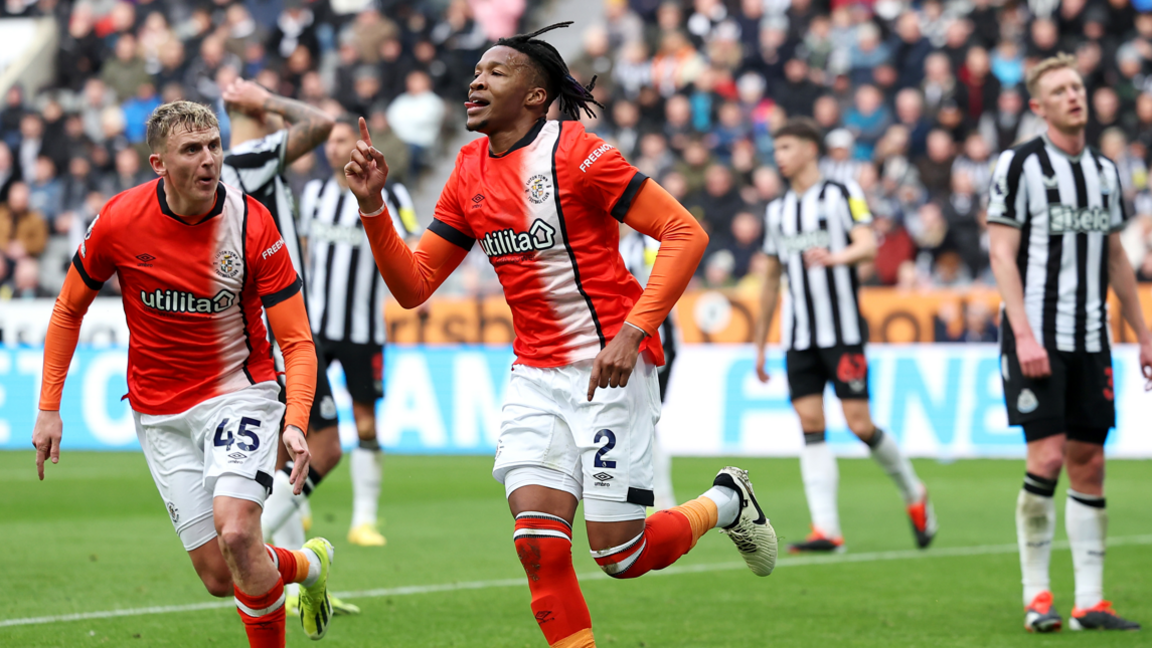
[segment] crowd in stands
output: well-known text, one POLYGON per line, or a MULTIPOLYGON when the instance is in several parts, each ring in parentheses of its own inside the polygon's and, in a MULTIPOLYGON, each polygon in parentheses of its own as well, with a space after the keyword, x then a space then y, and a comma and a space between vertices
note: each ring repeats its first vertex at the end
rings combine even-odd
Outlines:
MULTIPOLYGON (((31 97, 19 83, 0 98, 0 299, 55 296, 63 283, 71 257, 104 202, 116 193, 153 179, 144 138, 146 117, 162 102, 185 98, 214 106, 221 119, 222 136, 227 146, 228 125, 220 91, 237 78, 252 79, 280 94, 312 103, 335 117, 345 112, 367 116, 375 144, 385 152, 394 178, 406 181, 439 157, 443 130, 458 122, 447 117, 462 100, 475 61, 492 41, 521 31, 527 0, 178 0, 16 1, 0 4, 0 17, 55 17, 60 32, 53 81, 31 97)), ((322 153, 301 158, 287 173, 297 193, 308 180, 331 173, 322 153)))
POLYGON ((712 238, 697 280, 706 287, 735 287, 758 280, 765 205, 787 188, 774 168, 772 132, 790 116, 813 117, 826 132, 821 168, 828 178, 857 180, 869 199, 880 244, 877 261, 860 268, 864 284, 909 288, 995 286, 989 267, 985 213, 991 172, 999 152, 1039 134, 1045 127, 1029 110, 1024 75, 1033 63, 1062 51, 1075 55, 1091 107, 1087 141, 1119 164, 1126 206, 1135 223, 1124 233, 1125 246, 1142 280, 1152 280, 1152 204, 1147 177, 1152 141, 1152 3, 1144 0, 717 0, 606 0, 606 20, 584 33, 584 53, 572 63, 575 73, 586 82, 597 76, 595 94, 608 109, 586 127, 615 143, 643 172, 658 180, 702 221, 712 238))

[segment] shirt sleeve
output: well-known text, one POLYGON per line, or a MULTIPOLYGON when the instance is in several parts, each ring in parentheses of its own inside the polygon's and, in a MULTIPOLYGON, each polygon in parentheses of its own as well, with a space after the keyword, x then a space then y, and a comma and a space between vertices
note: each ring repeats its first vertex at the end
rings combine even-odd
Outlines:
POLYGON ((855 227, 865 225, 871 225, 873 217, 868 206, 864 192, 857 182, 853 180, 849 180, 844 184, 847 191, 846 200, 847 209, 845 213, 846 230, 850 230, 855 227))
POLYGON ((777 239, 776 225, 781 207, 781 201, 778 199, 771 202, 766 209, 763 251, 766 254, 773 257, 778 257, 779 253, 777 239))
POLYGON ((1001 153, 992 176, 987 213, 987 222, 1021 228, 1028 219, 1027 198, 1027 183, 1023 181, 1023 161, 1013 149, 1001 153))
POLYGON ((116 239, 110 216, 106 215, 113 205, 106 205, 103 219, 100 214, 92 221, 73 259, 73 264, 86 286, 93 290, 100 290, 103 285, 116 271, 112 247, 116 239))
POLYGON ((246 197, 249 212, 248 223, 248 268, 264 307, 271 308, 300 292, 302 284, 293 266, 283 239, 276 227, 268 210, 252 197, 246 197))
POLYGON ((598 136, 581 131, 574 135, 567 154, 567 163, 579 194, 596 210, 608 213, 619 222, 623 221, 644 183, 648 178, 635 167, 628 163, 618 149, 606 143, 598 136))
POLYGON ((465 212, 459 197, 460 189, 459 170, 461 161, 459 155, 456 165, 442 191, 435 208, 433 220, 428 229, 449 242, 469 251, 475 242, 476 236, 465 218, 465 212))
POLYGON ((1117 165, 1113 162, 1110 169, 1103 169, 1100 173, 1100 182, 1102 191, 1106 191, 1106 202, 1110 218, 1111 232, 1119 232, 1125 228, 1130 217, 1122 192, 1122 186, 1117 165))
POLYGON ((225 157, 224 164, 234 171, 239 181, 239 188, 248 193, 252 192, 272 181, 276 175, 283 171, 286 157, 287 130, 280 130, 261 139, 248 141, 231 149, 225 157))

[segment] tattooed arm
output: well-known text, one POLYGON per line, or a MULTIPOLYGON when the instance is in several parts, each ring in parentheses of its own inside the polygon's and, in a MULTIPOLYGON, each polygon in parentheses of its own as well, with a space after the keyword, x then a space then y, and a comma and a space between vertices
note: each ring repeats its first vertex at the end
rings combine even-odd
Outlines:
POLYGON ((237 80, 224 91, 223 98, 230 111, 236 109, 260 119, 267 113, 279 114, 288 125, 286 151, 284 164, 288 165, 323 143, 327 138, 334 124, 333 120, 320 110, 303 102, 276 95, 254 82, 243 80, 237 80))

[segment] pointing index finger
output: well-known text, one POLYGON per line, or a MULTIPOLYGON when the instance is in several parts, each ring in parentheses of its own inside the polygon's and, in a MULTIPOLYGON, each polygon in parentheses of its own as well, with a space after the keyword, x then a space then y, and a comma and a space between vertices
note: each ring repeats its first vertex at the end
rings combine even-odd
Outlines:
POLYGON ((361 138, 370 148, 372 145, 371 138, 367 127, 366 120, 361 116, 358 121, 361 138))

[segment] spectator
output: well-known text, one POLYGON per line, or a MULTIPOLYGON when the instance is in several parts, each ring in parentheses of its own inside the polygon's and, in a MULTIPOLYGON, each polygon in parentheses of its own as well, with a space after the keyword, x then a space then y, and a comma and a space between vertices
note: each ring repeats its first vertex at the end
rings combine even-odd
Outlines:
POLYGON ((952 168, 955 157, 955 147, 952 137, 945 131, 937 129, 929 133, 927 141, 927 154, 916 161, 916 165, 921 181, 931 197, 935 199, 945 194, 950 189, 952 168))
MULTIPOLYGON (((219 36, 214 34, 205 38, 200 45, 200 57, 192 61, 187 70, 184 85, 187 92, 198 101, 214 104, 219 98, 221 91, 216 82, 219 71, 226 66, 238 71, 243 67, 242 59, 226 51, 223 39, 219 36)), ((137 85, 132 87, 130 94, 135 92, 137 85)))
POLYGON ((60 87, 76 92, 80 91, 88 78, 97 72, 105 56, 105 47, 101 39, 95 34, 93 9, 91 3, 75 3, 72 9, 68 25, 61 39, 56 59, 56 84, 60 87))
POLYGON ((633 100, 639 97, 641 89, 652 84, 652 64, 649 58, 646 45, 641 41, 634 41, 624 45, 619 61, 615 65, 613 71, 614 81, 623 98, 633 100))
POLYGON ((105 181, 101 188, 101 192, 108 196, 113 196, 148 181, 152 178, 152 174, 141 169, 140 158, 136 151, 131 148, 122 148, 115 154, 114 171, 105 181))
POLYGON ((673 32, 665 35, 662 40, 660 50, 654 58, 651 66, 653 82, 663 96, 669 97, 695 80, 705 65, 704 60, 692 45, 686 36, 679 32, 673 32))
POLYGON ((966 267, 967 274, 972 277, 979 277, 988 266, 988 256, 981 243, 982 231, 983 227, 979 217, 981 205, 979 196, 974 190, 971 178, 965 171, 959 171, 952 174, 951 192, 942 206, 942 215, 948 226, 949 241, 966 267))
POLYGON ((966 62, 967 53, 972 46, 971 42, 972 27, 969 21, 962 19, 956 19, 949 24, 945 31, 945 42, 940 51, 946 55, 953 70, 960 70, 966 62))
POLYGON ((30 210, 42 214, 49 223, 54 225, 55 219, 61 210, 62 202, 62 188, 57 176, 56 165, 48 155, 42 155, 37 158, 34 175, 29 184, 29 202, 30 210))
POLYGON ((154 74, 154 83, 157 87, 162 88, 171 83, 183 84, 187 73, 187 66, 184 43, 174 38, 167 41, 160 46, 158 53, 159 70, 154 74))
POLYGON ((367 122, 374 146, 384 154, 389 166, 389 177, 398 182, 407 182, 411 164, 411 154, 408 145, 398 137, 388 120, 387 111, 382 104, 375 104, 368 112, 367 122))
POLYGON ((989 190, 994 163, 991 159, 991 152, 981 133, 973 132, 964 141, 963 150, 953 163, 953 176, 960 174, 966 175, 975 194, 982 199, 987 197, 989 190))
POLYGON ((1122 194, 1128 213, 1132 213, 1136 210, 1137 195, 1148 192, 1148 170, 1143 160, 1129 153, 1127 138, 1123 130, 1113 127, 1105 130, 1101 137, 1100 146, 1101 153, 1116 164, 1122 190, 1122 194))
POLYGON ((892 60, 897 67, 897 89, 903 89, 917 86, 923 73, 925 60, 932 51, 932 45, 922 34, 920 29, 919 18, 914 12, 909 11, 904 13, 896 20, 896 34, 891 43, 892 60))
POLYGON ((991 66, 992 72, 1004 88, 1015 87, 1023 84, 1024 79, 1024 61, 1015 42, 1009 38, 1000 41, 991 57, 991 66))
POLYGON ((732 161, 732 152, 736 143, 745 139, 750 135, 750 130, 745 121, 743 113, 739 105, 733 102, 725 102, 720 107, 718 114, 718 122, 711 134, 711 147, 717 160, 723 164, 730 165, 732 161))
POLYGON ((914 261, 916 253, 916 245, 907 231, 896 219, 888 217, 877 217, 874 222, 873 228, 876 234, 878 248, 876 258, 874 262, 874 271, 877 282, 881 285, 892 286, 897 284, 899 277, 899 268, 904 264, 914 261))
POLYGON ((662 176, 673 167, 675 160, 667 144, 667 140, 663 134, 652 132, 641 136, 639 142, 639 154, 634 163, 637 168, 649 178, 658 178, 662 176))
POLYGON ((30 204, 30 192, 28 186, 22 182, 16 182, 11 186, 6 204, 0 204, 0 251, 8 260, 17 261, 27 256, 37 256, 43 252, 48 240, 48 224, 42 214, 31 209, 30 204))
POLYGON ((586 84, 590 82, 593 77, 597 77, 597 86, 602 88, 609 95, 614 94, 615 84, 613 72, 615 64, 610 54, 609 33, 603 25, 594 25, 586 29, 583 35, 583 51, 580 56, 573 60, 570 69, 574 76, 586 84))
POLYGON ((39 281, 40 275, 40 265, 37 259, 30 257, 26 257, 17 261, 10 281, 0 286, 0 299, 30 299, 48 297, 53 295, 40 287, 39 281))
POLYGON ((1091 96, 1092 105, 1089 114, 1088 122, 1085 128, 1085 137, 1089 146, 1099 146, 1102 133, 1107 129, 1113 127, 1119 127, 1123 130, 1129 130, 1123 128, 1119 99, 1115 90, 1108 86, 1104 86, 1097 89, 1091 96))
POLYGON ((0 140, 0 203, 7 202, 10 189, 13 184, 19 180, 20 176, 19 170, 14 161, 11 150, 6 143, 0 140))
POLYGON ((4 108, 0 111, 0 137, 11 147, 15 147, 19 142, 21 137, 20 133, 25 115, 29 112, 24 105, 24 95, 21 85, 15 84, 6 91, 4 108))
POLYGON ((702 224, 709 233, 721 237, 727 236, 731 230, 733 218, 746 207, 734 183, 731 170, 723 164, 714 163, 707 167, 703 189, 687 199, 690 211, 694 205, 703 212, 702 224))
POLYGON ((100 78, 91 78, 85 83, 80 108, 80 114, 85 135, 94 142, 101 143, 105 141, 105 135, 103 127, 103 112, 107 108, 117 105, 114 91, 108 88, 100 78))
POLYGON ((924 79, 921 85, 926 110, 930 113, 937 113, 943 105, 950 102, 958 106, 966 106, 968 102, 967 92, 964 86, 958 82, 952 72, 951 64, 947 56, 941 53, 935 53, 926 58, 924 79))
POLYGON ((978 130, 990 147, 995 150, 1005 150, 1026 139, 1030 130, 1025 126, 1031 112, 1026 112, 1024 100, 1019 91, 1013 87, 1003 90, 997 100, 997 106, 995 112, 985 113, 978 125, 978 130))
POLYGON ((612 107, 613 137, 617 147, 627 159, 633 159, 641 136, 639 127, 640 115, 638 107, 632 102, 622 100, 614 103, 612 107))
MULTIPOLYGON (((683 151, 682 158, 675 168, 676 172, 685 179, 687 194, 697 194, 702 191, 705 184, 706 171, 714 163, 708 149, 701 140, 697 138, 690 141, 683 151)), ((697 218, 702 220, 703 214, 698 212, 697 218)), ((685 206, 691 208, 686 203, 685 206)))
POLYGON ((409 145, 411 154, 411 166, 414 174, 420 174, 427 163, 425 157, 436 142, 443 126, 445 111, 444 101, 432 91, 431 79, 424 71, 416 70, 409 74, 406 81, 406 92, 400 95, 389 107, 387 113, 388 122, 394 124, 404 124, 403 128, 396 133, 398 137, 409 145))
POLYGON ((107 86, 115 92, 118 101, 123 102, 135 95, 139 86, 144 83, 150 83, 152 79, 146 69, 144 60, 138 53, 138 44, 135 36, 130 33, 121 35, 117 40, 113 51, 114 57, 104 63, 101 69, 101 78, 107 86))
MULTIPOLYGON (((314 60, 320 56, 320 47, 314 13, 300 0, 289 0, 284 3, 283 8, 268 39, 268 50, 271 55, 281 60, 287 60, 301 45, 306 49, 314 60)), ((366 48, 370 44, 365 42, 366 48)))
POLYGON ((67 173, 61 179, 61 212, 56 221, 69 221, 83 211, 85 203, 90 193, 98 189, 98 180, 93 173, 91 163, 86 155, 80 153, 73 155, 69 162, 67 173))
POLYGON ((784 68, 784 80, 777 85, 775 94, 777 105, 784 109, 788 117, 799 116, 813 116, 815 104, 822 93, 821 88, 809 78, 810 70, 808 63, 804 58, 797 57, 786 61, 784 68))
POLYGON ((842 126, 840 108, 836 98, 830 95, 823 95, 816 100, 813 109, 813 116, 818 125, 826 132, 842 126))
POLYGON ((866 84, 873 81, 873 71, 876 67, 888 63, 890 56, 890 51, 888 45, 882 42, 879 28, 874 23, 866 22, 858 27, 856 31, 856 40, 851 52, 851 65, 850 78, 854 84, 866 84))
POLYGON ((20 177, 30 179, 35 177, 35 164, 43 148, 44 122, 41 116, 37 113, 26 113, 20 121, 20 136, 17 160, 20 171, 20 177))
POLYGON ((123 103, 122 109, 125 120, 124 135, 131 144, 142 144, 145 139, 147 119, 155 109, 161 105, 161 98, 157 95, 155 86, 150 82, 141 83, 134 97, 123 103))
POLYGON ((861 169, 866 163, 854 158, 855 144, 855 138, 849 129, 841 128, 832 131, 827 134, 824 141, 826 154, 819 162, 819 167, 822 175, 826 178, 840 183, 855 182, 861 169))
POLYGON ((696 132, 692 122, 692 109, 690 101, 685 95, 677 94, 667 100, 664 110, 664 133, 673 149, 683 152, 696 132))
POLYGON ((864 84, 857 90, 853 106, 847 113, 844 120, 845 126, 857 138, 853 157, 858 160, 871 160, 876 142, 882 137, 892 121, 892 116, 884 102, 883 96, 874 85, 864 84))
POLYGON ((730 231, 726 237, 728 239, 726 247, 733 255, 733 267, 732 274, 736 277, 742 277, 747 274, 752 263, 753 258, 762 253, 763 243, 763 231, 764 219, 747 210, 742 210, 736 214, 732 221, 730 231))
POLYGON ((752 183, 747 194, 741 194, 745 202, 754 206, 754 213, 764 215, 768 204, 783 194, 783 182, 775 167, 761 166, 752 173, 752 183))
POLYGON ((999 81, 991 74, 990 59, 986 50, 981 47, 973 47, 968 50, 964 65, 960 70, 959 79, 964 86, 967 97, 967 103, 961 106, 969 123, 973 125, 977 124, 984 114, 996 109, 996 102, 1002 90, 999 81))

